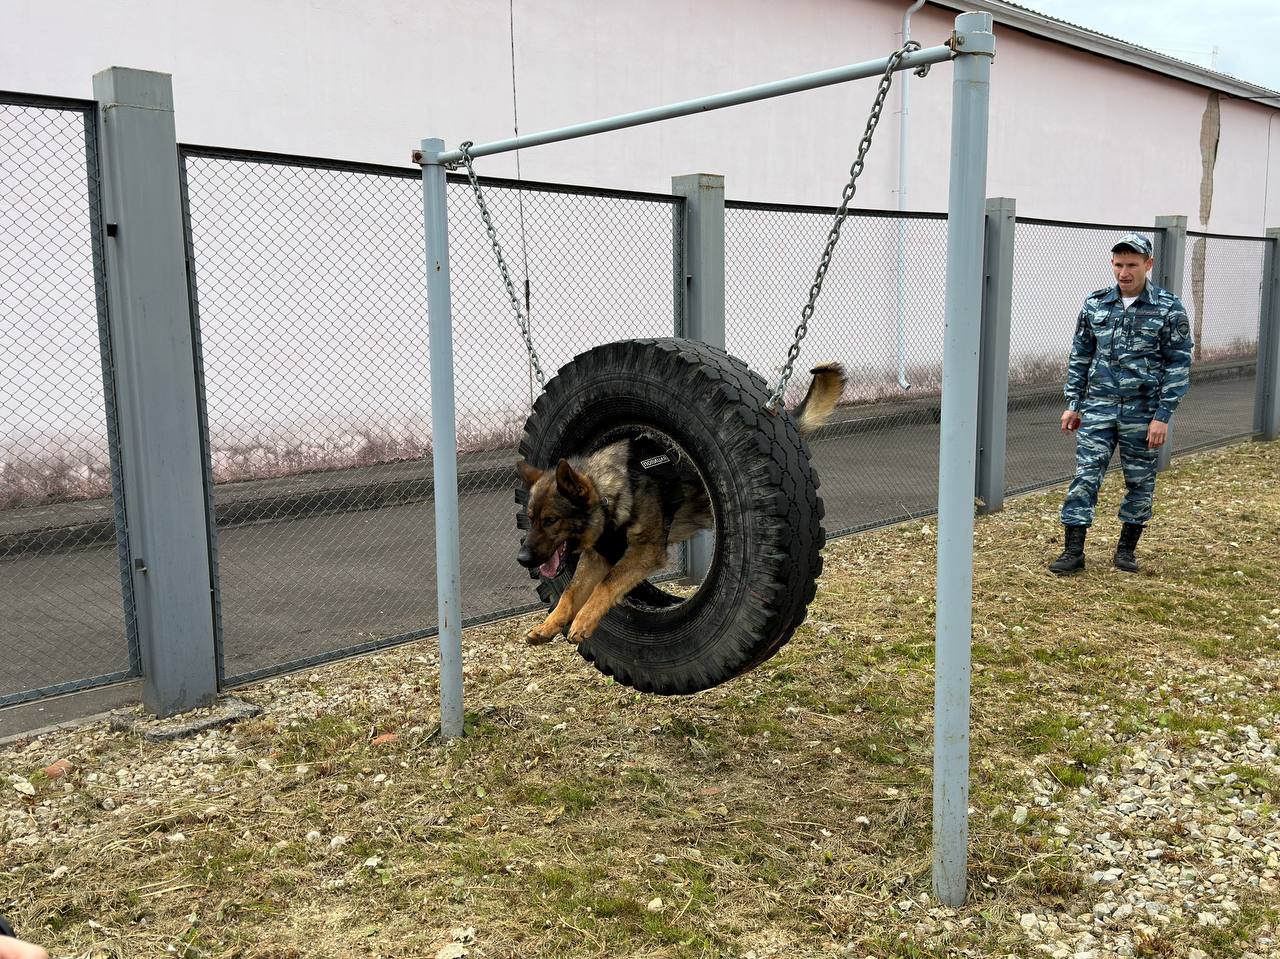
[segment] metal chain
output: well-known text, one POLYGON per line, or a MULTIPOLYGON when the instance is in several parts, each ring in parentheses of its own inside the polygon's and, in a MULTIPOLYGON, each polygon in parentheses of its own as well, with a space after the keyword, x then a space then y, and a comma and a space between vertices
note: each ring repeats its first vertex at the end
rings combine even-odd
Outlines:
MULTIPOLYGON (((805 306, 777 386, 765 407, 771 414, 777 410, 799 354, 801 342, 808 332, 808 323, 811 318, 836 246, 839 240, 841 227, 848 214, 849 205, 856 191, 856 181, 863 171, 867 154, 898 64, 907 53, 919 50, 921 44, 910 40, 900 49, 890 55, 854 162, 850 171, 850 178, 843 190, 842 201, 838 209, 805 306)), ((921 77, 928 71, 926 66, 916 71, 921 77)))
MULTIPOLYGON (((863 171, 867 154, 898 64, 906 54, 920 49, 920 43, 910 41, 889 56, 856 158, 850 170, 850 178, 843 191, 842 198, 805 307, 778 384, 765 407, 771 412, 777 409, 790 378, 818 298, 851 201, 856 191, 856 181, 863 171)), ((545 376, 532 341, 529 323, 523 311, 505 261, 492 219, 473 168, 473 159, 470 153, 474 141, 465 141, 460 146, 462 160, 479 209, 517 321, 540 387, 545 389, 545 376)), ((927 66, 916 71, 921 77, 927 73, 927 66)))
POLYGON ((508 293, 513 312, 526 345, 530 361, 541 389, 545 389, 546 379, 532 341, 529 322, 522 308, 506 264, 491 216, 473 168, 473 159, 469 153, 474 141, 465 141, 460 146, 463 163, 505 285, 508 293))

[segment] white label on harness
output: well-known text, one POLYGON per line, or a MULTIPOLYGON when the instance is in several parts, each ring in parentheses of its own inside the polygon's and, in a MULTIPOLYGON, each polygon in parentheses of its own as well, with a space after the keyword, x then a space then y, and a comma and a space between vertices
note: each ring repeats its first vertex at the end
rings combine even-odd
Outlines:
POLYGON ((650 469, 655 466, 665 464, 670 462, 669 457, 665 454, 661 454, 657 456, 642 460, 640 465, 645 469, 650 469))

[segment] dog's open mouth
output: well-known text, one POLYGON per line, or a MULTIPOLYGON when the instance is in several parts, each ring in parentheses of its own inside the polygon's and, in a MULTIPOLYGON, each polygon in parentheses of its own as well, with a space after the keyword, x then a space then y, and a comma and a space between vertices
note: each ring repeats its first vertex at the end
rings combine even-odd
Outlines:
POLYGON ((567 544, 561 543, 548 560, 539 567, 539 572, 541 576, 549 578, 554 577, 559 572, 567 544))

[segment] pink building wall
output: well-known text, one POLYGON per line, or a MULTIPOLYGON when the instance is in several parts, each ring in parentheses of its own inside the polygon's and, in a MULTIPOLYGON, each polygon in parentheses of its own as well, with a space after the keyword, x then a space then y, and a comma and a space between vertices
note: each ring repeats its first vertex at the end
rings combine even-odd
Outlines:
MULTIPOLYGON (((359 5, 341 0, 184 0, 119 0, 97 5, 64 0, 10 0, 0 44, 0 88, 88 98, 92 73, 117 64, 173 73, 179 136, 183 141, 403 165, 420 136, 482 141, 510 135, 512 125, 509 16, 506 0, 472 0, 451 4, 391 0, 359 5)), ((1222 96, 1220 137, 1208 223, 1199 220, 1202 177, 1201 128, 1210 90, 999 26, 993 81, 989 194, 1015 196, 1022 215, 1144 224, 1161 214, 1185 213, 1192 228, 1254 234, 1280 222, 1280 126, 1275 109, 1222 96)), ((904 2, 869 0, 740 0, 734 4, 657 0, 639 4, 590 0, 518 0, 514 5, 520 122, 525 133, 881 56, 897 45, 904 2)), ((783 202, 834 203, 844 182, 875 88, 863 82, 523 153, 520 172, 531 178, 666 192, 672 174, 722 172, 729 196, 783 202)), ((945 209, 951 69, 943 64, 926 81, 912 78, 910 207, 945 209)), ((890 209, 897 204, 897 92, 891 94, 857 204, 890 209)), ((927 46, 949 35, 953 12, 927 6, 913 18, 913 36, 927 46)), ((481 172, 512 176, 514 157, 486 159, 481 172)))

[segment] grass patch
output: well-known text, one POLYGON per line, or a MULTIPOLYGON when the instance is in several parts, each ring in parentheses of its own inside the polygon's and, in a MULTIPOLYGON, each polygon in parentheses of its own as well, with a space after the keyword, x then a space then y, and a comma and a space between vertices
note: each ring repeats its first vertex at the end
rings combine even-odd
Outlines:
MULTIPOLYGON (((1239 749, 1246 725, 1273 743, 1280 710, 1280 613, 1273 612, 1280 589, 1280 444, 1253 444, 1181 461, 1162 477, 1158 519, 1141 544, 1145 573, 1131 578, 1094 561, 1067 589, 1042 568, 1057 552, 1057 492, 1018 499, 975 524, 969 898, 963 909, 943 910, 931 896, 934 524, 929 520, 831 542, 809 619, 779 656, 728 684, 692 697, 645 697, 607 680, 563 645, 529 649, 519 641, 527 622, 494 623, 466 633, 467 737, 442 744, 429 644, 332 665, 242 690, 266 714, 204 740, 152 746, 100 728, 56 733, 0 751, 0 768, 19 771, 35 793, 0 792, 0 901, 19 927, 60 954, 337 959, 355 954, 407 959, 459 946, 474 956, 778 957, 1000 957, 1038 954, 1018 921, 1027 912, 1065 920, 1088 914, 1100 895, 1081 847, 1104 834, 1137 850, 1160 844, 1165 860, 1200 876, 1215 872, 1195 834, 1220 823, 1258 837, 1280 801, 1276 770, 1239 749), (1108 812, 1136 775, 1230 744, 1211 784, 1184 783, 1192 799, 1173 821, 1130 819, 1123 832, 1108 812), (74 771, 49 781, 36 771, 65 756, 74 771)), ((1275 934, 1274 891, 1259 889, 1226 926, 1201 928, 1184 919, 1156 928, 1137 915, 1119 925, 1138 956, 1237 956, 1275 934)), ((1114 516, 1120 485, 1109 478, 1098 516, 1114 516)), ((1101 521, 1089 549, 1107 552, 1115 532, 1101 521)))

